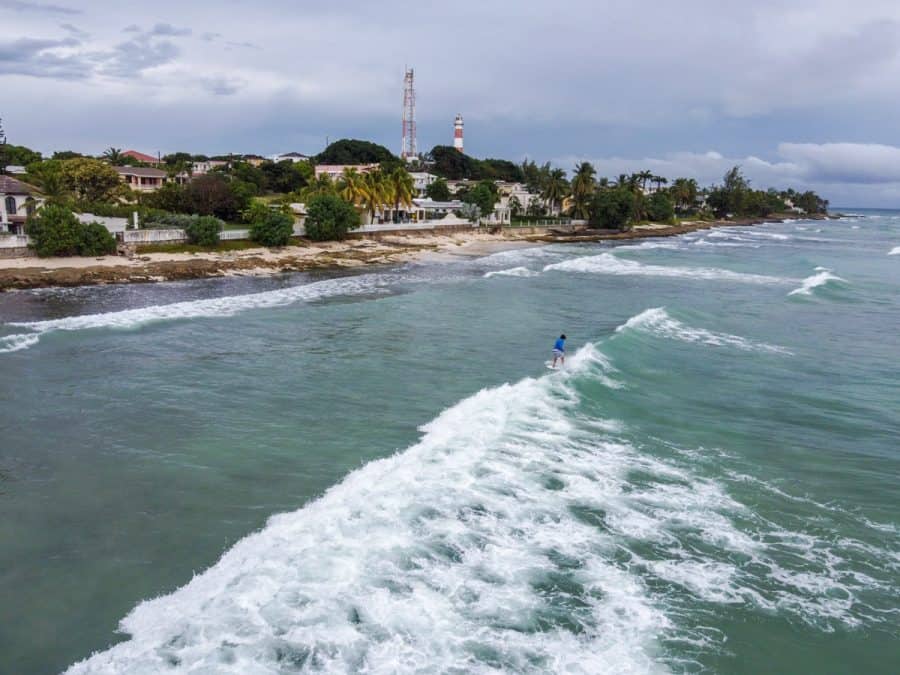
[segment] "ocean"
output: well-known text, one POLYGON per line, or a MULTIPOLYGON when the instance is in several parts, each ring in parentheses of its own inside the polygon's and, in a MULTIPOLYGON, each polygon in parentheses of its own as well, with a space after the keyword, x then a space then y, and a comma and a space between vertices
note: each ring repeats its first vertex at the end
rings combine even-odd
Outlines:
POLYGON ((450 256, 356 272, 27 291, 0 294, 0 673, 497 673, 797 673, 896 673, 900 652, 900 212, 859 210, 840 220, 791 222, 700 231, 674 238, 517 248, 477 257, 450 256), (544 364, 559 333, 568 335, 566 368, 549 372, 544 364))

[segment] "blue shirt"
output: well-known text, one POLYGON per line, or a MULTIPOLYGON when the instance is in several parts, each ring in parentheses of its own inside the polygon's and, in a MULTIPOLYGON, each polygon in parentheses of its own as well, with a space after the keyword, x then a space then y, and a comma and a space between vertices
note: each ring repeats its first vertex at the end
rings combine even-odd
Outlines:
POLYGON ((565 351, 564 346, 565 348, 565 343, 564 339, 560 338, 555 341, 554 349, 563 352, 565 351))

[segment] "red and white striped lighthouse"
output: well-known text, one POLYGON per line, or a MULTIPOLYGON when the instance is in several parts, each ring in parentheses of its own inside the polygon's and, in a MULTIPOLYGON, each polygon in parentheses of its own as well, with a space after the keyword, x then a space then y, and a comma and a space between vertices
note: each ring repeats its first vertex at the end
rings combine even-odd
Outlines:
POLYGON ((463 151, 463 119, 461 114, 457 114, 454 125, 454 148, 462 153, 463 151))

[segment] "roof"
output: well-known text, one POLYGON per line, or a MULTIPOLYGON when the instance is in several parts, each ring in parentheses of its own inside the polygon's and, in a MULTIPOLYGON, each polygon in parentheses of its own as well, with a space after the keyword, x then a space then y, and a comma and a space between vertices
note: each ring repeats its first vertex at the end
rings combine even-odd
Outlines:
POLYGON ((128 150, 121 153, 122 156, 126 156, 145 163, 151 163, 155 164, 159 161, 157 157, 152 156, 133 150, 128 150))
POLYGON ((9 194, 24 194, 26 195, 39 192, 36 188, 17 179, 4 175, 0 175, 0 193, 9 194))
POLYGON ((139 167, 121 166, 113 168, 121 175, 132 175, 146 177, 163 178, 167 177, 167 173, 164 171, 159 169, 144 167, 139 167))

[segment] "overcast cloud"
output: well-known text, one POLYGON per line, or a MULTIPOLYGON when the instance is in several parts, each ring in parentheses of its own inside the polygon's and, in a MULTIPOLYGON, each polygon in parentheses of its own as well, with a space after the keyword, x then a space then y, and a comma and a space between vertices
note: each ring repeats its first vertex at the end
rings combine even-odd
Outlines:
POLYGON ((740 163, 755 184, 817 188, 835 204, 900 206, 900 4, 893 0, 758 0, 752 4, 704 0, 626 2, 573 0, 567 3, 464 1, 411 6, 400 1, 304 3, 287 0, 127 3, 109 0, 0 0, 0 113, 10 140, 46 151, 67 148, 96 153, 111 145, 154 153, 185 149, 197 152, 318 152, 330 138, 369 138, 398 151, 403 65, 416 67, 420 150, 451 141, 454 114, 465 115, 467 151, 474 155, 551 160, 568 169, 581 159, 591 159, 605 176, 646 168, 671 176, 693 176, 705 184, 717 180, 731 164, 740 163))

